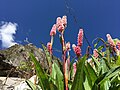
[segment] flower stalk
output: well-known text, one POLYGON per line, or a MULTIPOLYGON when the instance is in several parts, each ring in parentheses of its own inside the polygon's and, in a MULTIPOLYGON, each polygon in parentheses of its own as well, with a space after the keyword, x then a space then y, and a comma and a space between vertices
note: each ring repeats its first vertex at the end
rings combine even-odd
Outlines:
MULTIPOLYGON (((63 63, 63 67, 64 81, 64 87, 65 85, 64 89, 67 90, 68 90, 68 83, 69 71, 70 57, 71 56, 68 56, 68 58, 66 58, 67 56, 67 52, 69 52, 70 45, 70 43, 67 43, 66 45, 64 38, 64 32, 67 25, 67 17, 65 16, 61 17, 63 18, 59 17, 57 18, 56 23, 57 29, 59 33, 60 31, 60 37, 62 48, 62 55, 63 63)), ((69 53, 68 54, 69 55, 69 53)))
POLYGON ((63 70, 65 83, 65 90, 68 90, 68 69, 66 68, 70 68, 68 66, 68 61, 66 57, 66 54, 67 52, 65 44, 64 39, 63 33, 61 33, 62 45, 62 52, 63 66, 63 70))

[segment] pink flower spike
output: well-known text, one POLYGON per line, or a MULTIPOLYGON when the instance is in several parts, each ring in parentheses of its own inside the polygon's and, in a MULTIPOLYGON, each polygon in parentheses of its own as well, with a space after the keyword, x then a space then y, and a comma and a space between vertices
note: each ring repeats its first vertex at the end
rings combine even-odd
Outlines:
POLYGON ((117 53, 117 51, 118 51, 114 42, 111 36, 110 35, 110 34, 105 35, 107 36, 107 38, 108 42, 113 50, 117 53))
POLYGON ((50 54, 52 54, 52 45, 49 41, 47 44, 47 48, 50 54))
POLYGON ((98 55, 98 51, 99 50, 95 49, 93 51, 93 56, 96 58, 98 58, 99 54, 98 55))
POLYGON ((74 43, 72 46, 72 47, 75 53, 78 57, 81 56, 81 48, 80 47, 75 45, 74 43))
POLYGON ((115 46, 114 42, 111 36, 109 35, 111 34, 107 34, 106 36, 109 44, 113 47, 115 46))
POLYGON ((77 45, 81 47, 83 42, 83 29, 80 29, 78 34, 78 38, 77 42, 78 44, 77 45))
POLYGON ((50 32, 50 36, 52 36, 56 35, 56 24, 54 24, 50 32))

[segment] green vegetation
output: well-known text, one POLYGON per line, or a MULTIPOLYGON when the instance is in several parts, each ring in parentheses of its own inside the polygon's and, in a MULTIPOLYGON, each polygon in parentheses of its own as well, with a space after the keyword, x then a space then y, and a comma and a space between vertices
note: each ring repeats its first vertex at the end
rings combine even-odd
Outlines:
MULTIPOLYGON (((53 36, 56 35, 52 33, 50 34, 52 38, 51 43, 50 41, 46 48, 46 46, 42 44, 44 52, 45 52, 47 60, 49 66, 49 70, 48 71, 44 71, 42 68, 42 67, 34 56, 33 54, 30 54, 31 57, 35 67, 37 78, 38 76, 38 84, 34 84, 29 81, 26 81, 32 90, 41 90, 39 89, 46 90, 120 90, 120 47, 119 45, 120 41, 117 39, 112 39, 110 35, 108 33, 107 36, 108 41, 104 41, 103 39, 99 38, 97 39, 95 44, 94 45, 95 50, 94 48, 93 54, 90 54, 89 51, 84 55, 82 57, 81 53, 81 49, 83 34, 83 30, 80 29, 78 36, 78 42, 77 46, 75 45, 73 45, 73 49, 76 55, 77 62, 74 62, 75 58, 70 62, 70 57, 69 53, 70 49, 69 44, 65 42, 63 34, 64 34, 64 30, 60 29, 57 25, 57 29, 59 29, 60 35, 60 39, 62 47, 62 63, 56 63, 53 59, 52 47, 53 41, 53 36), (103 42, 102 44, 98 42, 103 42)), ((63 23, 64 27, 65 30, 65 23, 63 23)))

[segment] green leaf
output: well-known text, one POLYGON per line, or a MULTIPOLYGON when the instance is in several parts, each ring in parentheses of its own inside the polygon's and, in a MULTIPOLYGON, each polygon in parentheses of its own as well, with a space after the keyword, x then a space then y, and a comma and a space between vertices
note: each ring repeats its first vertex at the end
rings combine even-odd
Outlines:
POLYGON ((116 63, 118 65, 120 65, 120 54, 117 58, 116 63))
POLYGON ((105 44, 107 43, 101 38, 97 38, 96 37, 97 41, 94 45, 94 47, 95 49, 100 41, 104 43, 105 44))
POLYGON ((54 78, 56 78, 55 81, 56 79, 55 83, 56 81, 56 85, 58 89, 59 90, 64 90, 64 81, 63 83, 64 80, 63 75, 61 71, 59 66, 54 62, 52 65, 52 67, 55 69, 53 69, 55 74, 53 74, 57 76, 55 77, 54 75, 54 78))
POLYGON ((120 65, 119 67, 113 68, 109 70, 109 71, 104 73, 98 77, 98 78, 95 82, 93 88, 92 86, 92 90, 99 90, 99 89, 106 90, 110 87, 110 79, 117 75, 118 75, 118 74, 120 71, 120 65), (96 88, 97 88, 98 89, 96 89, 96 88))
POLYGON ((106 75, 104 79, 99 82, 100 84, 105 82, 107 80, 117 75, 118 73, 119 75, 120 70, 120 66, 115 68, 110 69, 108 73, 106 75))
POLYGON ((33 84, 30 80, 26 80, 27 85, 33 90, 36 90, 36 85, 33 84))
POLYGON ((92 88, 92 90, 100 90, 100 86, 99 82, 104 79, 105 75, 106 77, 107 72, 103 74, 98 77, 94 84, 92 88))
POLYGON ((90 77, 89 78, 90 74, 88 72, 86 65, 84 69, 84 70, 86 78, 84 85, 85 86, 85 90, 91 90, 92 86, 92 81, 90 77), (86 86, 90 88, 91 89, 86 89, 86 86))
POLYGON ((97 50, 100 51, 104 48, 104 45, 100 45, 102 46, 99 46, 97 50))
POLYGON ((111 69, 106 75, 103 80, 102 79, 99 83, 102 87, 100 87, 105 89, 103 90, 108 90, 110 86, 110 79, 116 76, 116 74, 117 76, 120 71, 120 67, 116 67, 118 68, 111 69), (103 85, 104 85, 105 86, 103 86, 103 85))
POLYGON ((106 47, 106 56, 108 63, 109 65, 111 61, 110 56, 110 52, 109 47, 106 47))
POLYGON ((110 84, 110 80, 106 80, 103 84, 100 84, 100 90, 109 90, 110 84))
POLYGON ((53 90, 58 90, 57 86, 54 84, 52 83, 54 82, 50 82, 50 89, 53 90))
POLYGON ((102 57, 100 61, 100 66, 102 70, 102 73, 104 73, 108 71, 109 69, 109 68, 106 63, 104 59, 102 57))
POLYGON ((49 66, 51 62, 51 55, 50 55, 48 50, 44 44, 42 44, 43 49, 45 53, 46 57, 48 61, 49 66))
POLYGON ((100 63, 98 60, 99 59, 94 58, 93 54, 92 56, 91 56, 93 61, 96 63, 97 67, 99 67, 100 63))
POLYGON ((50 90, 50 86, 48 78, 41 66, 32 53, 30 53, 30 56, 31 58, 34 63, 37 75, 40 83, 39 84, 42 89, 43 90, 50 90))
POLYGON ((120 41, 118 38, 117 38, 113 39, 113 40, 115 44, 120 41))
POLYGON ((70 65, 70 71, 72 69, 73 65, 73 64, 75 61, 75 57, 71 60, 70 65))
MULTIPOLYGON (((54 84, 56 84, 56 73, 57 75, 56 71, 55 66, 56 65, 52 64, 52 68, 51 79, 54 84)), ((54 61, 54 63, 55 63, 55 62, 54 61)))
POLYGON ((84 74, 85 62, 87 58, 85 55, 83 58, 79 58, 77 65, 77 69, 74 79, 73 84, 71 90, 84 90, 85 89, 83 84, 84 82, 84 74))
POLYGON ((91 90, 91 86, 92 87, 89 83, 89 79, 88 81, 89 77, 85 77, 85 81, 84 84, 85 90, 91 90))
POLYGON ((90 75, 86 77, 91 78, 92 82, 92 86, 93 85, 97 78, 97 75, 94 70, 92 66, 87 62, 87 63, 86 67, 89 74, 90 75))

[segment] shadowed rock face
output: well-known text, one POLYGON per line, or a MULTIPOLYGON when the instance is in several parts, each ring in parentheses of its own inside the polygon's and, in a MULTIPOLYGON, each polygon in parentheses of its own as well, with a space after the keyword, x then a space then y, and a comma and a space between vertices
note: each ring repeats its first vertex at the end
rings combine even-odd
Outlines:
MULTIPOLYGON (((48 67, 45 55, 42 49, 36 47, 32 44, 28 44, 23 46, 24 45, 17 45, 17 44, 9 48, 4 50, 0 50, 0 76, 6 76, 10 73, 9 77, 10 76, 14 76, 18 77, 20 75, 20 71, 17 71, 16 68, 17 67, 21 66, 21 62, 24 62, 29 63, 30 61, 29 53, 33 53, 35 56, 37 58, 44 69, 48 69, 48 67)), ((23 73, 22 70, 21 72, 23 73)))

